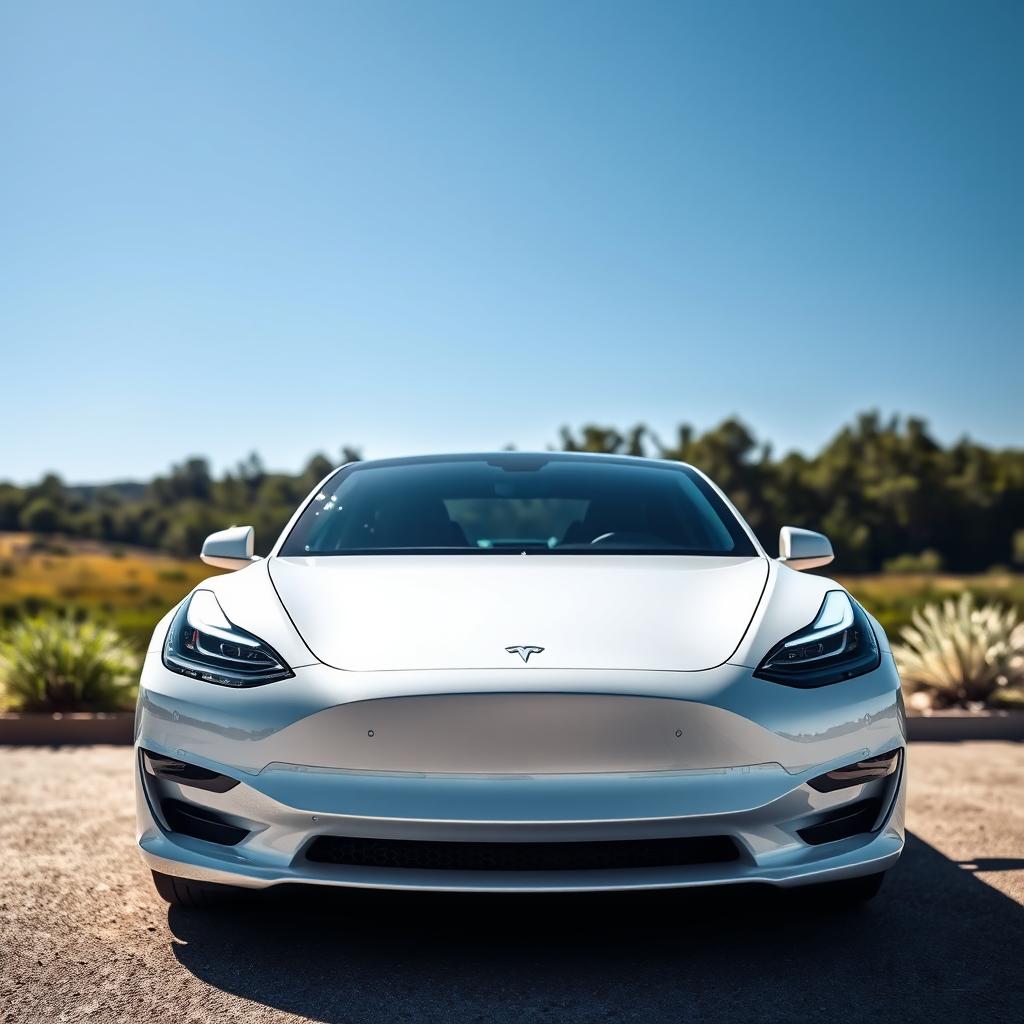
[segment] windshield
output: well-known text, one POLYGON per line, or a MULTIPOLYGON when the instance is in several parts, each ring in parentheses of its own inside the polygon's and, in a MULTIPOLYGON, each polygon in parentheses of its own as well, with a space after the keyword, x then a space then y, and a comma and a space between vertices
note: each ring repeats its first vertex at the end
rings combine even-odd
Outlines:
POLYGON ((409 553, 440 554, 662 554, 751 556, 757 552, 736 518, 702 477, 685 466, 635 460, 565 455, 503 453, 498 455, 450 456, 358 463, 338 471, 305 509, 283 545, 282 556, 409 553))

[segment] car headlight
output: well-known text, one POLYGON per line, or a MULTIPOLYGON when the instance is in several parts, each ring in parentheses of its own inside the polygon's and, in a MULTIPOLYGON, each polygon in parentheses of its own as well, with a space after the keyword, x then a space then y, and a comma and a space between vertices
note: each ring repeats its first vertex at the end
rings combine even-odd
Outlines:
POLYGON ((795 687, 813 688, 843 681, 873 670, 880 664, 880 655, 876 637, 864 611, 844 591, 829 591, 813 623, 783 640, 771 650, 755 671, 757 677, 795 687))
POLYGON ((246 687, 260 685, 295 675, 277 652, 264 641, 231 622, 224 613, 212 591, 196 590, 179 608, 169 628, 163 652, 163 663, 169 670, 209 682, 230 687, 246 687))

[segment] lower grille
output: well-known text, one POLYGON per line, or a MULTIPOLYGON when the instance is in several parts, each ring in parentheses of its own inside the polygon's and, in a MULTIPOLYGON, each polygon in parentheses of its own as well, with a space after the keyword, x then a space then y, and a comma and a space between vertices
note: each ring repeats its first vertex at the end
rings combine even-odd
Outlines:
POLYGON ((727 836, 691 837, 645 840, 527 843, 511 842, 495 843, 400 840, 350 837, 318 836, 305 853, 310 861, 340 865, 395 868, 470 871, 542 871, 619 869, 663 867, 728 862, 738 858, 736 844, 727 836))

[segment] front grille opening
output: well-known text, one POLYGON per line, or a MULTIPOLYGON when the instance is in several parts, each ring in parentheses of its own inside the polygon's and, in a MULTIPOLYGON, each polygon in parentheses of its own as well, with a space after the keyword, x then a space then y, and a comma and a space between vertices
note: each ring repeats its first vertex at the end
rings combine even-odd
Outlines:
POLYGON ((163 815, 171 831, 224 846, 236 845, 249 834, 247 830, 231 824, 213 811, 173 799, 165 799, 160 802, 163 815))
POLYGON ((694 837, 642 840, 565 842, 467 842, 400 840, 355 837, 319 836, 309 846, 305 855, 310 861, 337 865, 392 868, 465 871, 527 871, 612 870, 720 863, 736 860, 739 855, 734 840, 725 836, 694 837))
POLYGON ((798 830, 798 834, 808 845, 819 845, 844 839, 871 831, 882 812, 883 802, 882 797, 872 797, 834 810, 814 824, 798 830))

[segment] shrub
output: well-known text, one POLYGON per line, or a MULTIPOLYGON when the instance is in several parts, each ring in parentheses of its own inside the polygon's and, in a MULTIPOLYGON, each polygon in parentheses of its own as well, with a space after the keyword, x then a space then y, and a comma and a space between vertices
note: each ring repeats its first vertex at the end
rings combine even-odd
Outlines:
POLYGON ((892 646, 905 685, 912 692, 925 691, 939 706, 993 701, 1003 687, 1018 687, 1024 684, 1024 625, 1016 609, 992 603, 978 607, 972 594, 965 591, 956 602, 949 598, 940 605, 930 604, 913 612, 912 625, 901 629, 902 642, 892 646))
POLYGON ((138 657, 115 630, 89 622, 76 622, 69 618, 51 615, 24 620, 9 628, 0 643, 0 692, 13 710, 53 712, 118 710, 130 707, 135 695, 138 666, 138 657))
POLYGON ((940 553, 932 549, 926 549, 918 553, 900 555, 894 558, 886 560, 883 564, 883 571, 893 573, 934 574, 940 572, 943 566, 943 560, 940 553))

